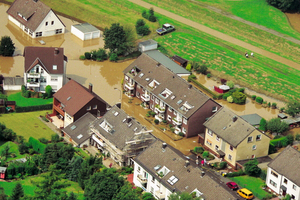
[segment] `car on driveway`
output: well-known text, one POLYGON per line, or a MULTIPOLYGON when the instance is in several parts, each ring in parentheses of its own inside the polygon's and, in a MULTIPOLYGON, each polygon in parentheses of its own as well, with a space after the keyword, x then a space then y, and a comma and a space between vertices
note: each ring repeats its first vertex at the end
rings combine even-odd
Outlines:
POLYGON ((227 182, 226 184, 229 188, 233 190, 237 190, 238 189, 238 185, 234 182, 227 182))

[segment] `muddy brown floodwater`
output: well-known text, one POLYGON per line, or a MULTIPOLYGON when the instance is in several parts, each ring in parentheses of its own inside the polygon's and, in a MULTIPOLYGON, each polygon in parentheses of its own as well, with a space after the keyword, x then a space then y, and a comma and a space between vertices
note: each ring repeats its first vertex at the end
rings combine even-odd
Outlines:
POLYGON ((287 17, 291 25, 296 31, 300 32, 300 13, 285 13, 285 14, 287 17))

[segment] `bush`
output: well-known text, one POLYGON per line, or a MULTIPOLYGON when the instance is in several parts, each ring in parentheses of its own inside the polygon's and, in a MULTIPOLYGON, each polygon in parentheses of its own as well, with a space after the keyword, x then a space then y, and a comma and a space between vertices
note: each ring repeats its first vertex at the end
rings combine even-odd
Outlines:
POLYGON ((186 70, 190 72, 192 69, 192 67, 190 63, 188 63, 186 67, 186 70))
POLYGON ((252 95, 251 98, 253 100, 257 99, 256 98, 256 95, 252 95))
POLYGON ((52 87, 49 85, 47 85, 45 89, 45 93, 46 93, 48 98, 51 98, 52 96, 52 87))
POLYGON ((26 98, 30 98, 31 97, 31 93, 28 89, 24 94, 25 99, 26 98))
POLYGON ((114 62, 118 61, 118 55, 115 53, 111 53, 109 59, 110 61, 114 62))
POLYGON ((156 125, 159 124, 159 120, 157 119, 155 119, 154 122, 156 125))
POLYGON ((39 141, 44 144, 47 144, 48 142, 49 141, 45 138, 39 138, 39 141))
POLYGON ((85 60, 87 58, 83 55, 82 55, 78 58, 81 60, 85 60))
POLYGON ((265 131, 267 130, 267 122, 263 117, 260 121, 260 122, 259 126, 260 124, 259 128, 260 130, 265 131))
POLYGON ((204 148, 202 147, 194 147, 194 152, 201 154, 204 152, 204 148))
POLYGON ((277 107, 277 103, 272 103, 271 107, 275 109, 277 107))
POLYGON ((234 82, 232 81, 227 81, 226 85, 230 87, 230 89, 233 89, 234 87, 234 82))
POLYGON ((172 128, 173 126, 173 124, 169 124, 169 128, 172 128))
POLYGON ((163 120, 162 122, 166 124, 167 122, 167 120, 163 120))
POLYGON ((266 178, 267 174, 266 170, 261 170, 261 172, 259 176, 262 180, 266 181, 266 178))
POLYGON ((225 169, 227 166, 227 162, 224 161, 220 163, 220 167, 221 169, 225 169))
POLYGON ((300 141, 300 134, 296 134, 295 139, 295 140, 300 141))
POLYGON ((234 100, 232 96, 228 96, 230 97, 227 97, 227 101, 230 103, 233 103, 234 100))
POLYGON ((169 129, 171 130, 170 131, 173 133, 175 132, 175 128, 173 127, 169 129))
POLYGON ((89 52, 85 52, 84 56, 86 57, 84 58, 90 60, 91 58, 91 53, 89 52))
POLYGON ((243 93, 239 91, 235 91, 237 92, 232 93, 233 102, 237 104, 241 104, 239 105, 245 104, 246 100, 246 98, 247 96, 243 93))
POLYGON ((209 152, 208 151, 204 151, 202 155, 205 159, 206 158, 209 156, 209 152))
POLYGON ((259 97, 256 97, 255 101, 260 104, 264 103, 263 102, 263 98, 259 97))
POLYGON ((238 91, 242 93, 244 93, 245 89, 246 88, 239 88, 238 91))
POLYGON ((227 173, 226 176, 227 177, 232 177, 245 175, 245 172, 243 170, 239 170, 238 172, 227 173))
POLYGON ((21 145, 20 143, 18 147, 20 154, 24 154, 29 152, 29 148, 28 147, 25 143, 21 143, 21 145))
POLYGON ((269 101, 267 105, 269 106, 267 107, 271 107, 271 103, 269 101))
POLYGON ((178 135, 182 137, 184 136, 184 133, 183 132, 179 132, 178 135))
POLYGON ((56 143, 60 141, 60 139, 59 135, 55 134, 52 134, 51 137, 51 142, 56 143))
POLYGON ((188 76, 188 82, 191 82, 193 80, 191 79, 196 79, 196 76, 193 74, 192 74, 188 76))
POLYGON ((29 154, 32 155, 37 152, 33 149, 29 149, 29 154))
POLYGON ((270 143, 272 145, 275 147, 281 148, 282 147, 286 147, 289 143, 288 139, 286 137, 282 137, 280 138, 271 140, 270 143))
POLYGON ((227 100, 228 97, 232 95, 231 94, 230 92, 226 92, 228 93, 224 93, 222 97, 224 100, 227 100))
POLYGON ((45 105, 29 106, 24 107, 16 106, 16 112, 29 112, 33 111, 46 110, 51 110, 53 105, 54 104, 45 104, 45 105))
POLYGON ((208 67, 204 64, 198 65, 200 64, 196 65, 195 64, 194 68, 197 73, 206 74, 208 67))
POLYGON ((207 78, 210 78, 211 76, 211 74, 209 72, 207 75, 207 78))
POLYGON ((150 15, 148 20, 151 22, 156 22, 157 20, 157 19, 154 15, 150 15))
POLYGON ((148 19, 148 14, 146 10, 145 9, 142 13, 142 17, 146 19, 148 19))
POLYGON ((277 150, 274 144, 270 143, 269 145, 269 149, 268 154, 272 154, 277 152, 277 150))
MULTIPOLYGON (((29 142, 32 146, 35 151, 41 154, 43 154, 45 150, 46 146, 46 145, 42 143, 38 140, 32 137, 30 137, 29 140, 29 142)), ((31 150, 30 148, 29 152, 30 154, 30 150, 31 150)))

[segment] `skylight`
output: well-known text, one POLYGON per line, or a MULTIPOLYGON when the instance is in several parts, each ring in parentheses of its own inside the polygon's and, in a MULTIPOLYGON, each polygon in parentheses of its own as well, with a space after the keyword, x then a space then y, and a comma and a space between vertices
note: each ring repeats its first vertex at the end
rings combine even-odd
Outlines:
POLYGON ((177 103, 178 105, 182 103, 182 100, 181 99, 177 101, 177 103))
POLYGON ((116 112, 115 111, 114 116, 118 116, 118 114, 120 113, 116 112))
POLYGON ((57 70, 57 65, 53 65, 53 70, 57 70))
POLYGON ((176 96, 174 94, 171 98, 171 100, 175 99, 176 96))
POLYGON ((144 79, 148 82, 150 79, 151 78, 148 78, 144 79))
POLYGON ((174 185, 179 179, 173 175, 174 176, 172 176, 167 180, 170 185, 174 185))
POLYGON ((172 94, 172 93, 169 89, 165 88, 160 94, 160 96, 166 99, 168 96, 172 94))
POLYGON ((138 128, 136 127, 135 126, 134 131, 137 131, 138 128))
POLYGON ((159 169, 161 166, 160 165, 156 165, 154 168, 155 171, 159 170, 159 169))
POLYGON ((142 73, 138 76, 141 78, 143 77, 144 73, 142 73))
POLYGON ((124 123, 126 121, 126 117, 125 120, 124 118, 122 122, 124 123))
POLYGON ((68 102, 71 98, 71 96, 67 98, 67 100, 68 102))
POLYGON ((72 125, 70 129, 72 130, 76 129, 76 125, 73 125, 73 127, 72 125))
POLYGON ((131 127, 132 125, 132 123, 130 123, 129 122, 128 127, 131 127))
POLYGON ((79 139, 80 139, 84 136, 81 134, 76 137, 79 139))

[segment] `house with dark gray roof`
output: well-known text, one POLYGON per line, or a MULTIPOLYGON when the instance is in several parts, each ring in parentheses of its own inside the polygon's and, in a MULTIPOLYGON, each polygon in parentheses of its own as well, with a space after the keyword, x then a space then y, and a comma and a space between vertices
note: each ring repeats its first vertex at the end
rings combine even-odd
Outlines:
POLYGON ((270 139, 268 136, 228 109, 224 107, 222 107, 211 117, 204 123, 205 128, 206 127, 204 144, 206 149, 220 158, 224 159, 228 164, 234 168, 243 167, 238 165, 238 161, 248 159, 259 157, 267 156, 268 152, 270 139))
POLYGON ((8 19, 12 22, 18 27, 19 27, 27 34, 33 38, 39 37, 50 36, 63 33, 65 32, 65 26, 58 16, 54 13, 52 9, 43 3, 39 0, 15 0, 7 11, 8 19))
POLYGON ((147 148, 156 138, 148 131, 137 121, 133 118, 127 115, 124 111, 120 109, 115 105, 102 117, 95 120, 90 124, 90 130, 92 133, 90 144, 96 147, 105 154, 109 153, 111 158, 117 163, 121 166, 126 166, 132 164, 132 159, 134 158, 147 148))
POLYGON ((200 91, 159 62, 151 57, 146 53, 144 53, 131 64, 123 71, 124 75, 124 82, 123 87, 126 92, 124 93, 130 96, 135 96, 141 100, 144 107, 149 108, 156 113, 155 118, 161 122, 165 120, 169 123, 173 125, 175 129, 175 133, 179 134, 181 131, 187 137, 191 137, 196 136, 201 133, 204 133, 205 129, 203 125, 206 119, 213 115, 221 106, 216 102, 200 91))
POLYGON ((291 199, 300 200, 300 167, 299 169, 300 163, 300 152, 292 147, 293 146, 288 146, 275 158, 268 165, 266 181, 267 187, 277 194, 284 196, 288 193, 291 197, 291 199))
POLYGON ((143 189, 144 191, 152 193, 156 199, 163 199, 168 200, 170 195, 175 192, 180 192, 195 193, 197 197, 201 197, 206 200, 220 200, 218 199, 234 200, 237 198, 219 185, 220 183, 210 177, 210 175, 204 173, 196 164, 189 161, 182 153, 170 146, 160 140, 158 140, 150 145, 147 149, 134 159, 134 176, 133 181, 135 185, 143 189))
POLYGON ((89 127, 90 129, 90 125, 95 119, 96 121, 96 117, 92 114, 88 112, 74 122, 70 124, 62 130, 63 133, 66 140, 71 143, 75 146, 81 147, 85 146, 89 146, 90 144, 91 133, 89 127))

